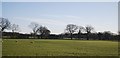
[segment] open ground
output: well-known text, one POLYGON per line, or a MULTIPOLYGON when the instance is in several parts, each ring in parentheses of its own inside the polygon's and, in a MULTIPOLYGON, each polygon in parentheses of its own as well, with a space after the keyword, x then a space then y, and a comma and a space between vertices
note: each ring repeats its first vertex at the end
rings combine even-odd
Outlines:
POLYGON ((45 39, 47 40, 43 39, 44 40, 40 39, 3 39, 2 48, 3 49, 2 52, 3 56, 118 56, 118 42, 114 41, 110 41, 94 40, 88 40, 90 41, 84 40, 55 40, 45 39))

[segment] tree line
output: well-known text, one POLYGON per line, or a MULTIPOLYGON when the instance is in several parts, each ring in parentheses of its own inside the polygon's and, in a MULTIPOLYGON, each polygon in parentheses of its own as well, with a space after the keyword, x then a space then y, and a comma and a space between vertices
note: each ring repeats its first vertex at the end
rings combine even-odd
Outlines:
MULTIPOLYGON (((115 36, 112 32, 108 31, 102 32, 92 33, 93 30, 94 32, 94 27, 93 27, 90 25, 84 26, 86 27, 82 26, 78 26, 74 24, 68 24, 65 29, 65 32, 61 34, 58 35, 54 34, 49 34, 52 32, 45 26, 39 25, 38 23, 32 22, 31 22, 29 26, 32 30, 32 33, 30 34, 24 34, 17 32, 20 28, 19 25, 15 24, 11 24, 9 20, 5 18, 0 18, 0 34, 2 38, 7 38, 11 39, 16 38, 27 38, 32 39, 30 38, 35 39, 67 39, 65 38, 73 39, 90 40, 90 39, 95 40, 118 40, 119 37, 120 36, 115 34, 115 36), (5 32, 5 29, 11 30, 13 32, 5 32)), ((120 35, 120 32, 119 33, 120 35)))

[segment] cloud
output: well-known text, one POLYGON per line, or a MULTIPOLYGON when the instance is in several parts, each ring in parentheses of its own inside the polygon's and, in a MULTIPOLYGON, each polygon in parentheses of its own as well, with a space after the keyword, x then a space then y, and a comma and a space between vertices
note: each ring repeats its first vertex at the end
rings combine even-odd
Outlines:
POLYGON ((16 17, 13 19, 19 19, 26 20, 31 22, 35 22, 41 24, 45 25, 43 24, 48 25, 57 25, 55 24, 59 25, 64 24, 66 23, 63 21, 50 19, 44 19, 38 18, 34 18, 22 17, 16 17))
MULTIPOLYGON (((76 23, 79 24, 81 23, 84 22, 84 23, 87 22, 85 21, 87 18, 84 17, 76 16, 75 15, 48 15, 48 14, 47 15, 41 15, 45 17, 49 17, 49 18, 52 18, 50 19, 51 21, 57 21, 57 22, 60 22, 61 24, 63 23, 63 24, 69 24, 69 23, 73 23, 74 22, 76 24, 76 23), (63 22, 61 23, 61 22, 63 22), (84 20, 84 21, 83 21, 84 20)), ((49 20, 49 19, 48 19, 49 20)))
POLYGON ((14 19, 16 19, 20 20, 20 19, 29 21, 38 23, 44 25, 65 25, 71 23, 80 23, 80 20, 84 19, 82 18, 77 16, 69 15, 41 15, 45 17, 46 18, 39 18, 25 17, 14 17, 14 19), (49 16, 49 20, 48 18, 49 16))
POLYGON ((79 20, 80 22, 80 19, 83 19, 81 17, 70 15, 41 15, 45 17, 44 18, 40 18, 26 17, 15 17, 12 19, 17 19, 17 21, 21 21, 22 19, 22 24, 21 25, 22 29, 21 27, 22 31, 20 32, 23 32, 28 33, 32 31, 30 29, 29 31, 28 24, 27 26, 28 22, 29 22, 30 25, 30 22, 35 22, 41 25, 46 26, 53 32, 51 33, 58 33, 63 32, 66 25, 69 24, 78 24, 76 25, 80 24, 79 20), (26 24, 27 22, 27 24, 26 25, 22 26, 25 22, 26 24), (48 19, 48 17, 49 17, 49 18, 48 19))
MULTIPOLYGON (((105 31, 103 30, 108 30, 108 28, 109 27, 109 30, 111 30, 112 26, 111 28, 108 24, 110 24, 108 22, 105 24, 106 23, 102 24, 98 24, 102 22, 99 22, 99 20, 94 20, 95 19, 97 18, 92 18, 93 17, 89 18, 89 20, 88 19, 87 17, 83 17, 72 15, 55 15, 43 14, 45 15, 40 15, 40 17, 35 18, 37 17, 15 17, 13 18, 18 20, 16 21, 21 21, 22 19, 22 22, 29 24, 31 23, 29 22, 35 22, 41 25, 48 27, 52 32, 53 33, 60 33, 64 31, 66 25, 69 24, 75 24, 81 26, 85 26, 90 24, 90 25, 94 26, 96 31, 102 30, 105 31), (108 27, 104 27, 103 26, 103 25, 106 26, 107 23, 107 25, 108 27), (90 20, 91 19, 93 20, 91 20, 90 20)), ((30 28, 26 27, 28 26, 27 24, 26 26, 25 25, 23 29, 22 27, 22 33, 23 31, 26 32, 24 31, 31 32, 31 30, 26 30, 30 28)), ((20 24, 23 25, 23 23, 20 24)))

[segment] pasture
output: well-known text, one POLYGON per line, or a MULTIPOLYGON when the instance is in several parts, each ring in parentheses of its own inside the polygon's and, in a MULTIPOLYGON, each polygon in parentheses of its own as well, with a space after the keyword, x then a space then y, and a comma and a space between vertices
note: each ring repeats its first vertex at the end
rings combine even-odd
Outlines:
POLYGON ((48 39, 44 40, 38 39, 3 39, 2 47, 3 51, 2 49, 2 55, 5 56, 118 56, 118 42, 114 41, 104 41, 96 40, 92 40, 86 41, 88 40, 50 40, 48 39))
POLYGON ((0 37, 0 58, 2 55, 2 39, 0 37))

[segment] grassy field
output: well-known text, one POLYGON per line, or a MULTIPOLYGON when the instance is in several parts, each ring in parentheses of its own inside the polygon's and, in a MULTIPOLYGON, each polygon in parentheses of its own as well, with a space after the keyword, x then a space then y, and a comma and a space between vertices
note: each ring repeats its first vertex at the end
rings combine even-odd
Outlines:
POLYGON ((0 38, 0 57, 2 57, 2 38, 0 38))
POLYGON ((3 45, 2 49, 3 47, 2 53, 3 51, 3 56, 117 56, 118 54, 118 42, 108 41, 97 41, 93 40, 95 41, 89 40, 91 41, 83 40, 45 40, 25 39, 4 39, 2 45, 3 45))

